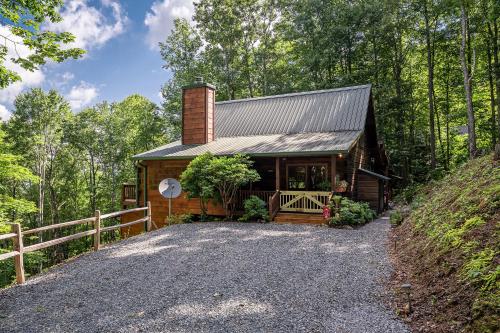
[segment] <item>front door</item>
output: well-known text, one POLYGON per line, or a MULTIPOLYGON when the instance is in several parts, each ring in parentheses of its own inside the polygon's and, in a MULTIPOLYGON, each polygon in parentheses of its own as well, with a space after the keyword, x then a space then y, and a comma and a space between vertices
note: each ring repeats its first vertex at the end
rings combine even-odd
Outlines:
POLYGON ((329 182, 327 164, 317 163, 304 163, 300 164, 288 164, 286 167, 286 181, 287 191, 280 191, 280 210, 290 212, 321 213, 324 206, 328 204, 331 191, 331 183, 329 182))

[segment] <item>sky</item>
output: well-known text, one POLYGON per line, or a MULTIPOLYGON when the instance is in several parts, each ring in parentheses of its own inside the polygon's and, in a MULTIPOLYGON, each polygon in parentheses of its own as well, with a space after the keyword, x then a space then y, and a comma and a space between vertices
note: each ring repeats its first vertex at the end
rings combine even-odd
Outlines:
MULTIPOLYGON (((172 28, 174 19, 179 17, 190 20, 193 13, 193 6, 191 0, 66 0, 60 11, 63 21, 55 24, 49 23, 42 28, 57 32, 68 31, 76 36, 75 42, 70 46, 83 48, 88 52, 78 60, 68 60, 62 63, 48 63, 33 73, 25 70, 8 60, 4 63, 7 67, 19 73, 23 80, 15 83, 0 91, 0 118, 7 120, 11 114, 15 97, 20 93, 35 86, 45 89, 56 89, 67 99, 75 113, 100 101, 119 101, 134 93, 138 93, 159 104, 161 101, 160 88, 172 75, 162 67, 163 63, 159 51, 158 43, 165 40, 172 28)), ((22 56, 29 54, 29 49, 21 47, 16 51, 22 56)), ((7 33, 7 27, 0 25, 0 35, 7 33)), ((10 56, 15 56, 13 48, 9 49, 10 56)))

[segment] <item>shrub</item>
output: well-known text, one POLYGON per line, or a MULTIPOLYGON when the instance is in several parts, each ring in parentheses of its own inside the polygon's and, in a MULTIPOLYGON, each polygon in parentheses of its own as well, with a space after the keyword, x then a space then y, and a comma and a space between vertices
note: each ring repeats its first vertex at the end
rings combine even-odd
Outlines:
POLYGON ((187 223, 191 223, 193 219, 193 216, 190 214, 173 214, 169 217, 168 217, 165 219, 168 225, 180 224, 187 223))
POLYGON ((257 196, 252 195, 247 199, 245 200, 244 205, 245 212, 243 216, 238 220, 243 221, 252 221, 261 220, 268 221, 269 219, 268 212, 266 207, 266 203, 257 196))
POLYGON ((364 202, 355 202, 347 198, 342 198, 338 207, 335 203, 330 207, 332 211, 338 210, 338 213, 333 216, 329 221, 329 225, 356 225, 363 224, 372 220, 377 214, 369 207, 368 203, 364 202), (339 210, 338 208, 340 206, 339 210))
POLYGON ((397 211, 392 212, 390 216, 390 221, 391 225, 397 226, 401 224, 403 220, 403 216, 401 212, 399 210, 395 210, 397 211))

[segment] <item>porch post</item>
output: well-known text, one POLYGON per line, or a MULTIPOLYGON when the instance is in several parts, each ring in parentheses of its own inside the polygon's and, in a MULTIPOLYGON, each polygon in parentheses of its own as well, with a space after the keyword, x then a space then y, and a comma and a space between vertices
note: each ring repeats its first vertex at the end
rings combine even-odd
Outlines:
POLYGON ((280 189, 280 159, 281 158, 277 157, 275 159, 275 174, 276 178, 275 182, 275 187, 276 191, 279 191, 280 189))
POLYGON ((337 155, 332 155, 331 158, 331 187, 332 193, 335 189, 336 185, 336 165, 337 155))

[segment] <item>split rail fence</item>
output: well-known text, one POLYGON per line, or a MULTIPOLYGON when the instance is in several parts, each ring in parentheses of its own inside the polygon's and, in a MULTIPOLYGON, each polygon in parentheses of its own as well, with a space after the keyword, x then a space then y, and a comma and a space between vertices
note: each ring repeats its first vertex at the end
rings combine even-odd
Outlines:
POLYGON ((95 251, 99 250, 101 241, 101 233, 131 226, 140 223, 146 223, 146 231, 151 231, 152 220, 151 219, 151 204, 149 201, 146 207, 140 207, 101 215, 100 211, 96 210, 93 217, 67 222, 45 226, 33 229, 26 230, 22 230, 20 224, 17 223, 11 224, 11 232, 6 234, 0 234, 0 241, 8 239, 12 239, 13 243, 13 251, 0 254, 0 261, 14 257, 16 276, 16 280, 19 285, 25 283, 24 262, 24 254, 67 242, 84 237, 93 235, 93 247, 95 251), (23 240, 24 236, 61 228, 77 225, 85 224, 86 223, 93 223, 94 228, 90 230, 85 231, 24 247, 23 240), (126 214, 141 211, 146 211, 146 216, 140 219, 134 221, 121 224, 104 227, 101 226, 101 221, 105 219, 118 217, 126 214))

